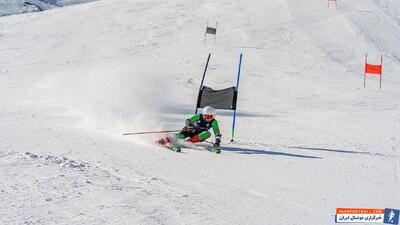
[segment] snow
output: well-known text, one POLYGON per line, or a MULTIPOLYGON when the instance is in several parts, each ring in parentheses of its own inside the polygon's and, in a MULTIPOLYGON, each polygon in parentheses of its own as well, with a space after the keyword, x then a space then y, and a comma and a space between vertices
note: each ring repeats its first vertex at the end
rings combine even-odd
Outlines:
POLYGON ((385 0, 338 2, 338 8, 327 8, 326 1, 305 0, 247 1, 182 1, 135 1, 104 0, 42 12, 1 17, 0 22, 0 223, 5 224, 313 224, 334 224, 335 209, 339 207, 399 208, 400 196, 400 116, 399 39, 400 35, 399 2, 385 0), (182 153, 175 153, 153 145, 158 136, 121 136, 125 132, 181 128, 186 118, 193 114, 201 75, 209 52, 212 53, 205 85, 217 89, 235 85, 239 54, 244 53, 239 93, 235 143, 230 143, 231 113, 220 110, 217 117, 223 134, 221 155, 185 148, 182 153), (383 87, 380 92, 378 76, 367 76, 367 88, 363 89, 362 76, 364 57, 368 51, 370 63, 379 64, 380 55, 384 54, 383 87), (218 23, 216 46, 210 38, 202 43, 207 22, 218 23))
POLYGON ((0 0, 0 16, 5 16, 24 13, 28 13, 41 11, 48 10, 56 8, 60 6, 66 6, 90 2, 95 0, 0 0))
POLYGON ((0 3, 0 16, 4 16, 16 14, 31 12, 35 12, 40 11, 38 7, 34 5, 28 4, 23 4, 26 2, 23 0, 1 0, 0 3))

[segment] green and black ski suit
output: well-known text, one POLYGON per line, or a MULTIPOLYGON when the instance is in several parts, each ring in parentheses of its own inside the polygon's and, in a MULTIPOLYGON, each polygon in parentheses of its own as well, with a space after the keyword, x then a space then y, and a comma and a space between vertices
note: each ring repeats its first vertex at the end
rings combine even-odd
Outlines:
POLYGON ((208 130, 212 127, 215 137, 219 139, 221 138, 221 134, 219 128, 218 122, 214 119, 209 122, 208 122, 204 119, 202 114, 196 114, 189 119, 195 129, 191 131, 188 131, 188 130, 184 128, 181 132, 176 135, 178 139, 184 139, 188 137, 190 137, 192 141, 196 142, 199 141, 203 141, 207 139, 211 136, 211 134, 208 130))

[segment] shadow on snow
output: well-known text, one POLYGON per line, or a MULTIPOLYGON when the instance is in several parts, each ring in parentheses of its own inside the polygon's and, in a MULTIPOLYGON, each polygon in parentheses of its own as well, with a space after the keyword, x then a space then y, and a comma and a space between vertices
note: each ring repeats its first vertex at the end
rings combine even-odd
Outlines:
POLYGON ((366 152, 358 151, 345 150, 335 149, 322 148, 310 147, 304 147, 299 146, 295 147, 289 147, 291 148, 305 150, 321 151, 332 152, 340 153, 353 154, 359 154, 374 155, 383 156, 383 154, 377 153, 366 152))
POLYGON ((273 155, 284 156, 302 158, 319 159, 323 159, 320 157, 312 156, 296 154, 280 152, 268 150, 262 150, 245 148, 233 147, 221 147, 219 148, 223 151, 233 152, 239 154, 258 154, 273 155))

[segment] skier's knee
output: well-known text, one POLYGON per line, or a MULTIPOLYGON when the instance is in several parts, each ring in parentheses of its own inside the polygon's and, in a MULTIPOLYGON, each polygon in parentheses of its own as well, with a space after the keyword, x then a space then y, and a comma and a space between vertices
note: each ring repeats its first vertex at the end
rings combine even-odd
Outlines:
POLYGON ((205 131, 203 132, 198 135, 201 142, 202 141, 203 141, 211 137, 211 133, 209 131, 205 131))
POLYGON ((185 139, 186 136, 184 134, 180 133, 178 133, 177 135, 176 133, 176 138, 179 139, 185 139))

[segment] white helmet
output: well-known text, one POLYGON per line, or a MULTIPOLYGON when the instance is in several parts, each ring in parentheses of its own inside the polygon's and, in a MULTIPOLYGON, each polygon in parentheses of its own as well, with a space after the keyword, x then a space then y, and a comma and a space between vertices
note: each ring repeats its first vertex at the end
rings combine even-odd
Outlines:
POLYGON ((215 116, 216 115, 216 111, 215 108, 214 108, 211 106, 207 106, 203 108, 202 113, 204 115, 211 115, 215 116))

